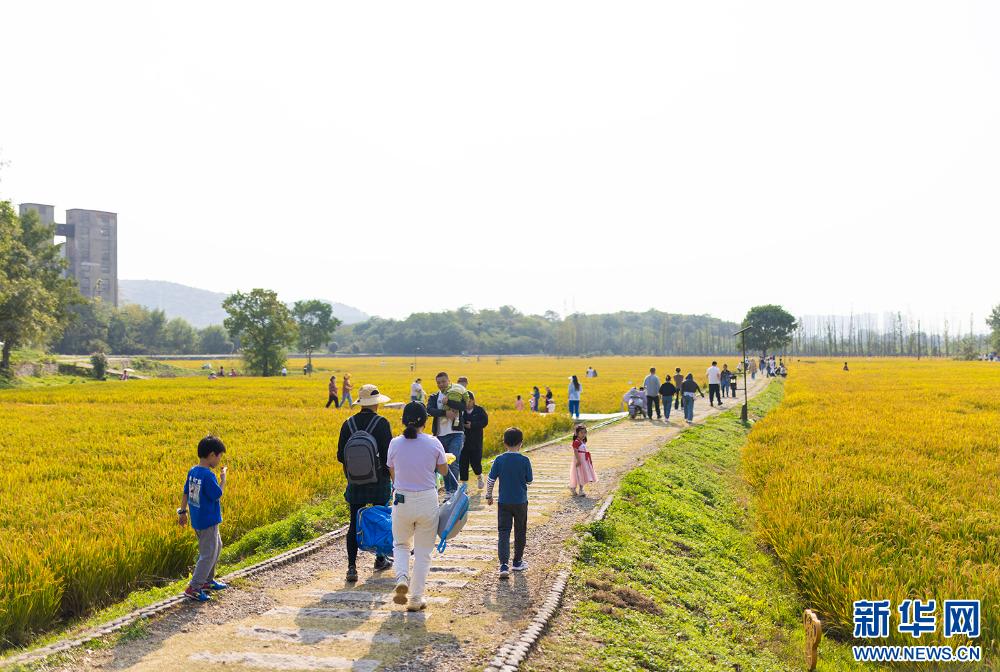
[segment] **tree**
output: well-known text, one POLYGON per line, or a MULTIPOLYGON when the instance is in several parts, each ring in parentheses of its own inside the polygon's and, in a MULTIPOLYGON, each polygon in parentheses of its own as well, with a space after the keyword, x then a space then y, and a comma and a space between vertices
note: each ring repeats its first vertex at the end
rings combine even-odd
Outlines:
POLYGON ((277 293, 271 290, 255 288, 248 295, 238 291, 226 299, 222 305, 229 315, 223 323, 231 337, 240 336, 245 369, 249 372, 266 377, 277 373, 286 360, 285 349, 296 342, 298 328, 287 306, 278 300, 277 293))
POLYGON ((172 354, 178 354, 183 355, 195 353, 198 340, 198 336, 196 330, 183 318, 177 317, 168 322, 163 331, 163 336, 166 347, 172 354))
POLYGON ((993 307, 989 317, 985 320, 992 331, 990 339, 991 347, 994 352, 1000 352, 1000 304, 993 307))
POLYGON ((768 304, 751 308, 743 320, 742 327, 752 326, 753 328, 744 333, 746 348, 751 351, 761 351, 765 357, 769 350, 776 350, 786 346, 791 342, 792 335, 796 327, 796 319, 779 305, 768 304))
POLYGON ((229 339, 228 334, 222 326, 216 325, 210 325, 201 331, 199 342, 199 352, 202 354, 230 354, 233 350, 233 344, 229 339))
POLYGON ((86 302, 76 289, 76 281, 60 277, 68 263, 60 253, 60 246, 52 243, 56 226, 42 224, 36 211, 31 209, 18 218, 9 200, 0 202, 0 298, 0 339, 3 343, 1 369, 9 369, 11 350, 33 340, 46 341, 59 338, 64 327, 74 317, 69 307, 86 302))
POLYGON ((333 333, 341 324, 341 320, 332 316, 332 306, 322 301, 314 299, 306 301, 298 301, 294 303, 292 312, 298 327, 298 347, 303 351, 310 347, 325 348, 330 341, 333 333))

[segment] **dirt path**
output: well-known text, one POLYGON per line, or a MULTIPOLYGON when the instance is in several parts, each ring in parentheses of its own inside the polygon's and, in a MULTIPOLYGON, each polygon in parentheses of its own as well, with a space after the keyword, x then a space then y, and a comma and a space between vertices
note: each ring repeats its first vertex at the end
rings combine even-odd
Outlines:
MULTIPOLYGON (((359 555, 359 581, 353 585, 345 584, 346 554, 342 541, 306 558, 232 586, 221 598, 204 605, 187 602, 149 622, 149 636, 119 643, 107 649, 77 651, 58 670, 136 669, 144 671, 241 669, 399 671, 484 669, 505 640, 528 624, 555 579, 557 559, 575 524, 582 521, 617 485, 620 477, 687 427, 679 411, 672 411, 671 421, 622 421, 592 434, 588 445, 602 481, 583 498, 573 497, 566 486, 570 461, 568 443, 556 444, 529 452, 536 478, 529 491, 528 571, 514 572, 509 580, 498 579, 496 555, 496 508, 485 507, 484 494, 472 481, 470 522, 444 554, 433 553, 427 612, 413 614, 392 603, 393 571, 375 572, 371 569, 372 553, 359 555)), ((695 412, 696 423, 719 411, 698 397, 695 412)), ((759 378, 750 386, 751 397, 764 388, 767 379, 759 378)), ((742 397, 724 399, 723 410, 742 403, 742 397)))

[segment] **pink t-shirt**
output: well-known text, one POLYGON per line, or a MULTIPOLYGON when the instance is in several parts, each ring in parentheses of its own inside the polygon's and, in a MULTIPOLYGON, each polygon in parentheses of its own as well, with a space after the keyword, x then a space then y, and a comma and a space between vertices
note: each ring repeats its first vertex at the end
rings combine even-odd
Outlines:
POLYGON ((447 458, 441 443, 436 437, 420 432, 415 439, 408 439, 403 436, 397 436, 391 440, 388 451, 387 466, 392 467, 395 473, 394 485, 397 490, 405 492, 418 492, 437 488, 436 466, 447 463, 447 458))

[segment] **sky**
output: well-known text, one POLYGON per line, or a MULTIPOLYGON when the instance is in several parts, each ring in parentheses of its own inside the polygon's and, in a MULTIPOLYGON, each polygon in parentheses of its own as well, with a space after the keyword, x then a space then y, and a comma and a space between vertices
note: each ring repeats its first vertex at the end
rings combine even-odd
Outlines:
POLYGON ((69 207, 118 212, 119 278, 171 281, 219 292, 272 288, 286 301, 325 297, 386 318, 453 308, 515 306, 525 313, 659 309, 739 320, 753 304, 778 303, 796 315, 897 311, 928 323, 982 321, 999 299, 994 250, 1000 230, 1000 4, 984 2, 671 3, 519 2, 82 3, 2 1, 0 157, 0 199, 53 204, 60 223, 69 207))

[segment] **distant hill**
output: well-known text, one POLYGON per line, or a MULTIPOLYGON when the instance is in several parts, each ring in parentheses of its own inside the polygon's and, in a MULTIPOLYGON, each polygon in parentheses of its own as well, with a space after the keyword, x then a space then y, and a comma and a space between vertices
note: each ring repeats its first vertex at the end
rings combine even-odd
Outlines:
MULTIPOLYGON (((174 282, 150 280, 119 280, 119 303, 132 303, 164 310, 169 318, 179 317, 183 318, 199 329, 215 324, 220 325, 228 315, 221 307, 222 302, 229 296, 225 293, 219 293, 187 286, 174 282)), ((356 308, 324 299, 333 309, 333 315, 347 324, 351 324, 367 321, 370 316, 356 308)))

